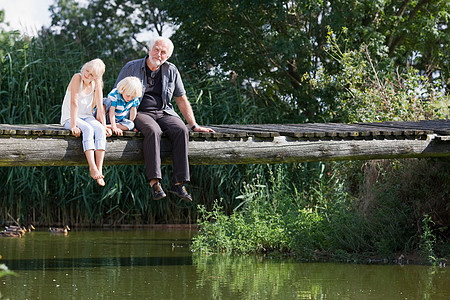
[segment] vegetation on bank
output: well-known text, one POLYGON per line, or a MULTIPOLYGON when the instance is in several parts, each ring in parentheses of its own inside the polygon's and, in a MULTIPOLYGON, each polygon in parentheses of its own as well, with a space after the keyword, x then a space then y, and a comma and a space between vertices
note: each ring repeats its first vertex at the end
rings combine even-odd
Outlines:
MULTIPOLYGON (((142 57, 146 51, 144 41, 139 40, 139 32, 155 29, 160 35, 168 25, 173 31, 176 52, 171 59, 180 69, 198 122, 203 124, 337 122, 437 119, 449 117, 449 100, 448 1, 382 2, 354 2, 349 12, 348 1, 214 1, 185 1, 182 7, 175 1, 124 1, 94 0, 83 6, 73 0, 56 1, 52 9, 52 27, 41 29, 35 38, 6 30, 0 10, 0 122, 13 124, 28 123, 58 123, 63 96, 71 75, 87 60, 100 56, 106 63, 104 94, 110 91, 122 66, 129 60, 142 57), (118 8, 129 14, 140 12, 139 18, 124 18, 116 13, 118 8)), ((288 253, 305 258, 318 257, 393 256, 418 251, 426 259, 434 263, 449 255, 449 159, 361 161, 271 165, 191 166, 192 180, 189 188, 195 200, 194 206, 169 196, 167 201, 152 201, 142 166, 105 166, 106 186, 100 189, 90 178, 87 167, 32 167, 0 168, 0 219, 2 223, 11 221, 9 215, 25 224, 45 225, 60 224, 80 225, 178 223, 199 223, 201 229, 193 242, 193 250, 199 252, 262 253, 288 253)), ((165 166, 163 185, 170 186, 170 166, 165 166)))
POLYGON ((373 161, 362 163, 345 163, 339 162, 315 165, 301 164, 309 171, 304 173, 303 186, 297 186, 287 179, 291 166, 284 165, 268 166, 266 176, 259 176, 243 187, 241 198, 243 202, 229 215, 224 212, 221 201, 215 201, 213 209, 208 210, 203 206, 199 207, 201 215, 199 219, 200 231, 194 238, 192 247, 194 252, 208 253, 271 254, 291 255, 303 259, 323 260, 327 259, 364 262, 382 258, 391 261, 397 260, 421 262, 438 263, 450 255, 450 246, 448 242, 448 228, 445 224, 448 213, 450 163, 448 159, 422 160, 411 159, 398 161, 373 161), (362 166, 365 174, 360 177, 362 189, 355 194, 350 191, 348 184, 362 166), (416 260, 419 253, 420 260, 416 260))
MULTIPOLYGON (((366 261, 380 257, 398 261, 413 257, 416 261, 436 264, 449 258, 450 252, 449 236, 450 186, 450 159, 411 159, 358 162, 305 163, 294 166, 268 166, 264 173, 242 187, 240 197, 243 202, 229 215, 224 212, 221 201, 215 201, 213 208, 209 210, 200 205, 200 231, 194 239, 193 252, 212 253, 253 253, 286 254, 305 259, 328 259, 349 261, 366 261), (299 171, 295 178, 292 169, 299 171)), ((391 69, 378 70, 364 46, 352 51, 341 52, 331 31, 329 37, 329 52, 341 65, 342 73, 335 78, 336 87, 345 86, 344 96, 340 103, 342 116, 350 121, 405 120, 418 120, 426 118, 441 118, 448 115, 449 98, 442 93, 439 86, 433 86, 414 69, 409 69, 407 73, 401 74, 391 69)))

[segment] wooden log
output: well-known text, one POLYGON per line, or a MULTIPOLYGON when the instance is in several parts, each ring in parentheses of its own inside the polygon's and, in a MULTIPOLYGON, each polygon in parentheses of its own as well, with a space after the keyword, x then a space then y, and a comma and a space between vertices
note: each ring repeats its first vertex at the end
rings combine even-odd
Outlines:
MULTIPOLYGON (((260 137, 256 136, 246 137, 223 138, 218 137, 197 139, 192 135, 189 147, 189 157, 191 165, 236 164, 285 163, 312 161, 343 160, 359 160, 393 158, 422 157, 450 157, 450 144, 447 138, 436 138, 436 134, 429 134, 419 138, 393 135, 388 137, 382 136, 363 138, 356 138, 352 137, 335 139, 305 138, 300 138, 285 136, 260 137)), ((86 165, 86 159, 82 150, 81 139, 65 135, 21 135, 16 132, 14 136, 3 135, 0 139, 0 166, 55 166, 86 165)), ((107 139, 107 149, 105 159, 105 165, 120 165, 143 164, 143 155, 142 151, 143 137, 134 135, 130 137, 112 137, 107 139)), ((163 139, 161 149, 163 164, 171 164, 171 145, 169 140, 163 139)))
MULTIPOLYGON (((450 157, 449 150, 450 123, 446 119, 414 122, 387 122, 348 124, 329 123, 289 124, 273 124, 211 125, 216 133, 190 132, 190 142, 189 151, 190 163, 194 165, 227 164, 279 163, 333 160, 359 160, 385 158, 420 157, 450 157)), ((80 138, 73 137, 69 131, 56 124, 30 124, 20 125, 0 124, 0 166, 43 166, 86 165, 86 160, 83 153, 80 138)), ((126 131, 123 137, 108 137, 105 164, 113 165, 126 164, 143 164, 142 144, 144 139, 141 133, 126 131)), ((171 145, 169 140, 163 139, 161 147, 164 164, 171 164, 171 145)))

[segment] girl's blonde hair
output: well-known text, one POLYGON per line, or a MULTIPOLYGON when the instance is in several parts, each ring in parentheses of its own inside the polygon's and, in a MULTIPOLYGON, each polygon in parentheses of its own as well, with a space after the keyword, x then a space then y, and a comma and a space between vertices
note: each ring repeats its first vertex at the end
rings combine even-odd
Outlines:
POLYGON ((117 89, 120 94, 131 95, 133 95, 133 98, 138 97, 140 98, 142 95, 142 84, 140 80, 136 77, 132 76, 130 76, 121 80, 117 85, 117 89))
MULTIPOLYGON (((95 88, 98 88, 103 89, 103 82, 102 77, 105 71, 105 66, 104 62, 100 59, 96 58, 84 64, 81 69, 81 73, 89 66, 91 66, 91 70, 96 78, 98 83, 101 85, 99 87, 95 86, 95 88)), ((95 92, 91 105, 93 111, 95 109, 96 103, 95 92)))

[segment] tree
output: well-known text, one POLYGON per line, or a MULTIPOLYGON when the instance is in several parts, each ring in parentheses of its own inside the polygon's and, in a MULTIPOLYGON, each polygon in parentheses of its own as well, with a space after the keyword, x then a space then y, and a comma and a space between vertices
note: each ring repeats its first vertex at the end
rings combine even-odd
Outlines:
POLYGON ((314 119, 320 110, 320 104, 305 77, 310 75, 320 65, 320 57, 313 53, 319 53, 323 38, 311 43, 311 37, 321 37, 315 32, 325 30, 320 23, 321 10, 316 1, 300 3, 285 1, 193 1, 183 2, 183 10, 173 1, 169 1, 167 10, 179 27, 173 37, 179 48, 183 49, 180 61, 185 63, 186 68, 194 67, 200 72, 220 72, 224 75, 233 74, 236 81, 245 86, 251 96, 258 98, 261 106, 277 107, 279 112, 297 110, 296 121, 302 113, 308 116, 308 120, 314 119))
POLYGON ((150 31, 161 36, 166 28, 174 29, 173 39, 177 50, 171 60, 176 60, 181 70, 198 79, 213 74, 215 78, 235 83, 246 97, 254 99, 258 107, 277 111, 270 120, 276 122, 330 121, 332 114, 339 106, 338 92, 332 84, 315 84, 319 81, 332 80, 333 76, 342 72, 341 66, 326 53, 328 28, 345 38, 339 39, 341 50, 357 49, 364 43, 375 63, 382 61, 386 67, 397 68, 402 72, 412 66, 428 76, 430 82, 438 78, 445 83, 449 77, 449 29, 447 25, 450 7, 449 1, 441 0, 392 1, 384 0, 369 1, 347 0, 330 1, 314 0, 257 0, 253 1, 237 0, 218 0, 213 2, 204 0, 115 0, 94 0, 84 7, 74 0, 60 0, 51 8, 53 19, 49 34, 57 33, 66 44, 73 41, 83 49, 83 60, 97 56, 104 59, 115 76, 125 62, 141 56, 146 49, 141 33, 150 31), (322 69, 331 77, 323 78, 322 69))
MULTIPOLYGON (((384 8, 385 22, 381 23, 379 31, 386 36, 385 42, 388 49, 389 56, 394 58, 398 65, 410 65, 420 70, 432 80, 438 76, 445 83, 450 77, 450 70, 449 66, 450 54, 450 29, 448 25, 450 17, 450 2, 445 0, 419 0, 417 1, 395 1, 387 2, 384 8)), ((448 84, 446 89, 450 92, 448 84)))
POLYGON ((185 68, 196 69, 199 73, 218 72, 224 75, 237 74, 237 79, 247 90, 249 95, 259 98, 261 106, 279 107, 280 111, 291 110, 289 120, 301 120, 300 115, 305 116, 304 121, 322 120, 328 111, 336 109, 335 96, 336 92, 332 87, 319 89, 315 88, 314 82, 321 79, 319 69, 324 68, 331 74, 339 72, 339 65, 329 57, 324 49, 326 43, 327 27, 338 33, 345 29, 346 35, 341 48, 359 49, 360 44, 365 43, 374 58, 390 55, 390 63, 404 69, 409 65, 414 64, 423 72, 432 73, 437 70, 443 79, 448 78, 448 23, 449 2, 444 0, 398 1, 367 1, 345 0, 336 1, 266 0, 245 1, 241 0, 218 0, 213 2, 204 0, 185 0, 181 6, 178 1, 170 0, 166 2, 166 9, 179 27, 173 37, 177 45, 183 49, 180 61, 185 63, 185 68))
POLYGON ((115 0, 90 0, 86 7, 81 5, 75 0, 59 0, 50 7, 52 20, 52 24, 47 33, 56 34, 62 39, 68 42, 74 41, 83 48, 86 59, 101 57, 116 76, 121 67, 127 62, 143 55, 147 50, 146 41, 142 40, 141 34, 151 32, 161 36, 167 27, 167 14, 159 8, 161 0, 115 0))

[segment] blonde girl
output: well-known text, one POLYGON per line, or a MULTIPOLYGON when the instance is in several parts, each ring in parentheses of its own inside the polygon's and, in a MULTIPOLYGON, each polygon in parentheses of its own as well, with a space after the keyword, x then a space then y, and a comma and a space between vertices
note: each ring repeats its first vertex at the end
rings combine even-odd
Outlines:
POLYGON ((112 134, 106 126, 106 121, 102 103, 103 95, 102 89, 103 85, 102 77, 105 71, 105 65, 102 60, 97 58, 84 64, 79 73, 74 74, 67 88, 63 103, 60 123, 66 129, 70 129, 72 134, 78 138, 82 132, 82 143, 89 167, 90 175, 101 186, 105 185, 102 169, 106 146, 106 137, 112 134), (97 117, 100 121, 93 116, 93 110, 97 105, 97 117))

